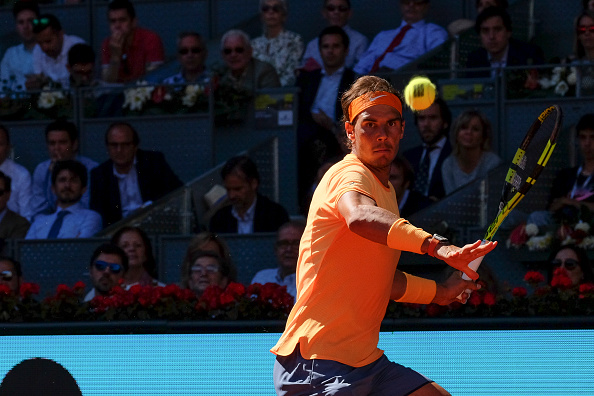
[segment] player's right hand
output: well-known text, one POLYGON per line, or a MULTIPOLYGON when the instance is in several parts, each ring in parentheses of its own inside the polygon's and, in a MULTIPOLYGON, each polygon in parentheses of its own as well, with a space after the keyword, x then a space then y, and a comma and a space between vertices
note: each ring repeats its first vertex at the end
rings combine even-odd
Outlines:
POLYGON ((448 305, 456 301, 460 302, 459 295, 465 301, 470 297, 466 290, 474 291, 480 289, 481 286, 473 281, 462 279, 461 272, 457 271, 451 274, 447 280, 441 283, 437 283, 436 294, 432 302, 441 305, 448 305))

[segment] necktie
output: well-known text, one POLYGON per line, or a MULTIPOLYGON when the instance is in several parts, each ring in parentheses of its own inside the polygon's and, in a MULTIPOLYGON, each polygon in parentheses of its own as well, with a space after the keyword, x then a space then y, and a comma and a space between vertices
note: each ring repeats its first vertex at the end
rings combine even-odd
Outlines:
POLYGON ((63 210, 65 211, 62 211, 58 212, 57 217, 52 226, 48 234, 47 238, 49 239, 53 239, 57 238, 58 235, 60 230, 63 223, 64 217, 69 214, 71 212, 63 210))
POLYGON ((426 147, 425 151, 425 155, 422 160, 420 164, 418 173, 415 177, 414 185, 414 189, 424 195, 428 195, 429 177, 430 163, 431 165, 430 155, 431 151, 432 151, 438 147, 432 146, 434 147, 426 147))
POLYGON ((387 48, 375 61, 369 73, 373 73, 377 71, 382 60, 383 60, 387 53, 391 52, 394 48, 400 44, 403 39, 405 35, 412 27, 410 24, 405 25, 395 37, 387 48))

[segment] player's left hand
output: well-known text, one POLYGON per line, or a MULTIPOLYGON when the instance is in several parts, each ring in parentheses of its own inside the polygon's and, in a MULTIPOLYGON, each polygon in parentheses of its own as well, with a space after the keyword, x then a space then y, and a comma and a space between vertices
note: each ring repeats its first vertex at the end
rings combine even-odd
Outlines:
POLYGON ((483 244, 481 240, 479 240, 472 244, 468 244, 460 248, 454 245, 439 245, 435 251, 435 257, 440 259, 447 263, 448 265, 465 273, 470 279, 474 280, 478 279, 478 274, 473 270, 468 267, 469 263, 478 257, 483 256, 491 251, 497 246, 497 242, 490 241, 483 244))

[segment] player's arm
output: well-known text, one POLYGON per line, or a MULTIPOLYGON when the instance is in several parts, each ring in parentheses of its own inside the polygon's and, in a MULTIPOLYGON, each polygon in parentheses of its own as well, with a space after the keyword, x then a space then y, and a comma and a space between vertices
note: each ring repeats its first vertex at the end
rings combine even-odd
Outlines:
POLYGON ((462 279, 460 272, 453 272, 446 281, 439 283, 426 279, 403 273, 402 271, 396 270, 392 285, 390 298, 398 302, 421 303, 433 303, 441 305, 448 305, 455 301, 460 301, 459 295, 464 302, 469 296, 468 290, 477 290, 481 286, 472 281, 462 279))
MULTIPOLYGON (((356 191, 349 191, 342 195, 337 204, 339 212, 344 218, 349 229, 359 235, 372 241, 383 244, 395 249, 423 254, 427 252, 432 236, 421 229, 413 226, 408 221, 385 209, 379 208, 373 199, 356 191)), ((478 273, 468 267, 468 263, 476 258, 486 254, 495 248, 497 242, 489 242, 481 245, 481 240, 472 244, 468 244, 461 248, 453 245, 438 244, 434 253, 435 257, 446 262, 450 266, 462 271, 475 281, 478 277, 478 273)))

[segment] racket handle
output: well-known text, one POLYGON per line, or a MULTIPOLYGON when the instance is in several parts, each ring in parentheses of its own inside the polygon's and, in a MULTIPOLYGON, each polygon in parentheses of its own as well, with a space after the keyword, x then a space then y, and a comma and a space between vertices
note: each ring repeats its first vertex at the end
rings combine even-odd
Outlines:
MULTIPOLYGON (((478 269, 485 256, 484 255, 475 259, 471 262, 468 265, 468 267, 475 271, 478 269)), ((466 301, 462 300, 462 293, 456 298, 459 300, 463 303, 466 303, 466 301)), ((466 280, 471 280, 466 274, 462 274, 462 278, 466 280)), ((472 293, 472 290, 466 288, 465 292, 469 294, 472 293)), ((482 244, 484 244, 488 241, 484 240, 483 239, 482 244)))

